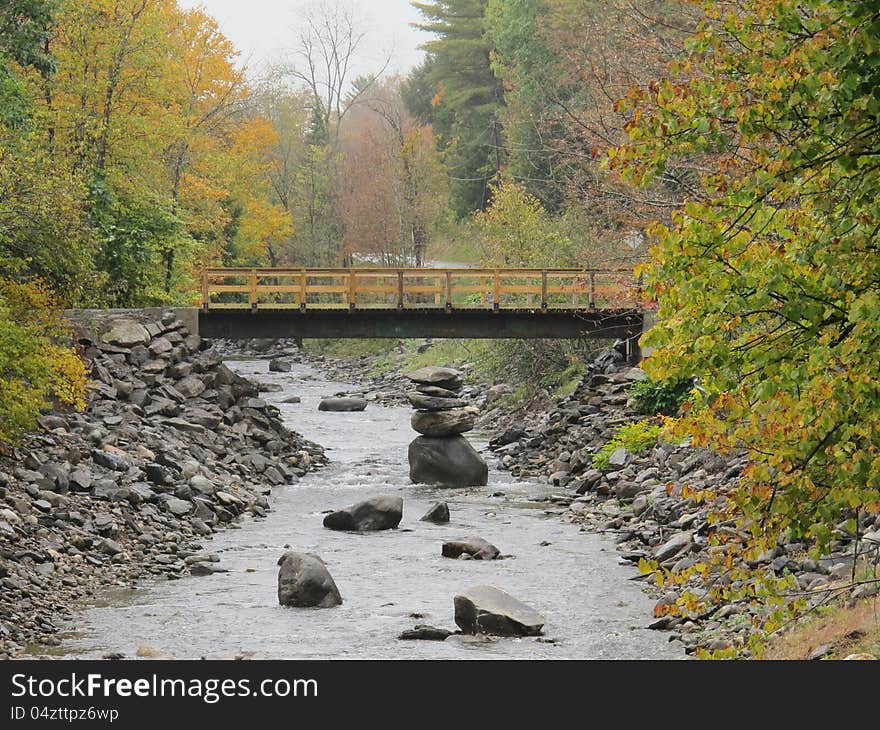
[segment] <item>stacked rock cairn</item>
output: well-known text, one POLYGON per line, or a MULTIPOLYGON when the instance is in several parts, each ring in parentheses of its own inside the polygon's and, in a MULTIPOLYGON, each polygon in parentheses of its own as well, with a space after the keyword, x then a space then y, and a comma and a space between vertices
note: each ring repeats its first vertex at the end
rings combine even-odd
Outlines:
POLYGON ((486 485, 488 480, 488 468, 485 461, 462 434, 474 429, 475 415, 459 396, 462 386, 462 372, 451 368, 430 366, 405 374, 416 385, 415 391, 408 393, 409 402, 416 409, 411 418, 411 425, 420 435, 409 446, 410 479, 414 482, 456 487, 486 485))

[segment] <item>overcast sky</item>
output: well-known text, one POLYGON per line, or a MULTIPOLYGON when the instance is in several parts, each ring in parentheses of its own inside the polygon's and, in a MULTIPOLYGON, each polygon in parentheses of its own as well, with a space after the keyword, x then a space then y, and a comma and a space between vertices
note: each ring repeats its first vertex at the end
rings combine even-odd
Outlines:
MULTIPOLYGON (((315 6, 315 0, 177 0, 182 7, 202 6, 218 21, 225 35, 234 43, 241 53, 241 58, 252 70, 257 71, 266 63, 278 60, 295 47, 299 34, 300 20, 311 6, 315 6)), ((431 36, 409 26, 410 22, 420 20, 420 14, 405 0, 343 0, 360 18, 366 35, 350 78, 379 70, 386 58, 391 57, 390 72, 405 72, 420 62, 423 53, 416 47, 431 36)))

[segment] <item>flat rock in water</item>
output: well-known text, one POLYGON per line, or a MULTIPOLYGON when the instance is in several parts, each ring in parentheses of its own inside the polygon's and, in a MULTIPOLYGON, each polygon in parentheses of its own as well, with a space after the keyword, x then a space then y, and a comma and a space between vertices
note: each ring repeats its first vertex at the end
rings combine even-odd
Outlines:
POLYGON ((329 608, 342 604, 342 597, 326 565, 320 557, 311 553, 301 553, 287 550, 279 559, 278 590, 278 601, 283 606, 329 608))
POLYGON ((365 399, 357 397, 330 397, 321 400, 318 407, 318 411, 343 412, 353 412, 366 410, 367 402, 365 399))
POLYGON ((403 499, 396 496, 379 496, 331 513, 325 516, 322 524, 329 529, 351 531, 373 531, 397 528, 402 518, 403 508, 403 499))
POLYGON ((415 411, 411 417, 411 425, 413 429, 424 436, 437 437, 455 436, 473 429, 475 424, 475 418, 473 414, 460 408, 450 410, 436 411, 415 411))
POLYGON ((282 359, 273 359, 269 361, 269 366, 268 368, 270 372, 277 372, 286 373, 291 371, 292 366, 290 362, 282 359))
POLYGON ((481 585, 468 588, 454 597, 455 623, 467 634, 489 634, 505 636, 531 636, 541 634, 545 620, 541 614, 497 587, 486 585, 481 585))
POLYGON ((449 508, 446 502, 435 502, 429 509, 419 520, 440 524, 449 522, 450 518, 450 513, 449 508))
POLYGON ((448 630, 427 625, 417 625, 413 629, 402 632, 397 638, 401 640, 418 640, 443 641, 454 633, 448 630))
POLYGON ((410 478, 412 482, 454 487, 471 486, 485 486, 488 481, 488 467, 485 461, 464 437, 456 436, 449 438, 435 438, 420 436, 411 442, 408 449, 408 455, 410 467, 410 478))
POLYGON ((280 403, 287 404, 295 404, 301 402, 301 396, 291 395, 280 400, 280 403))
POLYGON ((441 411, 464 407, 466 403, 460 399, 455 398, 431 396, 418 393, 409 393, 407 396, 410 403, 416 409, 427 411, 441 411))
POLYGON ((458 558, 464 554, 471 556, 474 560, 494 560, 499 558, 500 552, 498 548, 482 538, 478 537, 467 537, 459 541, 451 541, 443 543, 441 553, 443 557, 454 558, 458 558))

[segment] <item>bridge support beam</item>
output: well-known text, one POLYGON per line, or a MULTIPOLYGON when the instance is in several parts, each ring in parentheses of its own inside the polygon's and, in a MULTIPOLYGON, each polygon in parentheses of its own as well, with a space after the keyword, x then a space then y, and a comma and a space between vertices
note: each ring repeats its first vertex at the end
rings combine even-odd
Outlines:
POLYGON ((642 329, 642 313, 636 310, 603 310, 543 311, 539 309, 465 310, 426 309, 412 310, 313 310, 271 309, 262 307, 257 310, 217 309, 202 310, 199 314, 199 332, 203 337, 236 339, 257 338, 411 338, 422 337, 488 339, 561 339, 592 338, 636 340, 642 329))

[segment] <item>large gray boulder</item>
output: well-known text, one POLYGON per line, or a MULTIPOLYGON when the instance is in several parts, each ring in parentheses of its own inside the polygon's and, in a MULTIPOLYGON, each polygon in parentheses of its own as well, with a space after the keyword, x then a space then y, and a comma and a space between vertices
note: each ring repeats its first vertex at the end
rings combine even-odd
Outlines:
POLYGON ((415 439, 410 443, 408 451, 410 470, 410 479, 415 483, 421 483, 455 487, 468 486, 485 486, 488 481, 488 465, 464 437, 460 436, 449 438, 432 438, 423 436, 415 439))
POLYGON ((108 332, 105 333, 102 338, 103 342, 124 347, 131 347, 137 345, 144 345, 150 341, 151 337, 147 329, 141 324, 133 320, 117 320, 108 332))
POLYGON ((455 369, 435 366, 427 366, 405 374, 405 377, 414 382, 419 384, 430 385, 453 391, 460 389, 462 385, 461 372, 455 369))
POLYGON ((330 608, 342 604, 342 598, 335 583, 322 559, 315 554, 286 551, 277 562, 280 567, 278 577, 278 601, 283 606, 330 608))
POLYGON ((454 597, 455 623, 467 634, 489 634, 505 636, 531 636, 541 634, 546 620, 541 614, 497 587, 486 585, 481 585, 468 588, 454 597))
POLYGON ((474 536, 458 541, 451 541, 443 543, 441 553, 443 557, 454 558, 458 558, 462 555, 468 555, 477 560, 494 560, 500 558, 500 552, 498 548, 482 538, 474 536))
POLYGON ((395 496, 380 496, 363 501, 341 510, 330 513, 323 519, 323 525, 330 529, 356 531, 371 531, 397 528, 402 518, 403 508, 403 498, 395 496))
POLYGON ((318 411, 343 412, 350 412, 363 411, 367 405, 367 401, 359 397, 329 397, 321 400, 318 407, 318 411))
POLYGON ((270 359, 268 368, 270 372, 274 372, 287 373, 291 371, 292 367, 291 362, 278 358, 270 359))
POLYGON ((457 408, 452 410, 436 411, 415 411, 411 417, 411 427, 422 435, 433 437, 441 437, 454 436, 472 430, 475 424, 475 418, 473 414, 463 409, 457 408))
POLYGON ((466 404, 462 399, 456 398, 432 396, 420 393, 409 393, 407 396, 410 403, 416 409, 427 411, 441 411, 464 407, 466 404))

